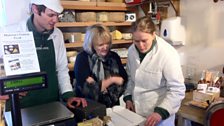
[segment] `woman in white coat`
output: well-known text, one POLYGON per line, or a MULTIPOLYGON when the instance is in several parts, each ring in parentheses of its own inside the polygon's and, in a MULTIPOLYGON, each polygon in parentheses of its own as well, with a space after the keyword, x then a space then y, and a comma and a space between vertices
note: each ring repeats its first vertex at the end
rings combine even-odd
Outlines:
POLYGON ((133 29, 133 44, 129 47, 128 54, 127 71, 129 78, 126 90, 124 96, 124 100, 126 104, 127 109, 134 111, 139 114, 147 118, 146 119, 145 126, 174 126, 175 114, 178 110, 180 106, 181 102, 185 95, 185 91, 184 78, 182 72, 178 54, 176 50, 164 40, 156 35, 155 30, 156 30, 155 26, 150 17, 145 16, 139 19, 132 25, 133 29))

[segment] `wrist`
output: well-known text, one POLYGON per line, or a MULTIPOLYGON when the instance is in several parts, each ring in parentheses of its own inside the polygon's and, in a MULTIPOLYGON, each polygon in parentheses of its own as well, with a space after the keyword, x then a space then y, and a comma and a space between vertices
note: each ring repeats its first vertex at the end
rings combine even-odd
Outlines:
POLYGON ((109 87, 113 82, 114 84, 114 77, 110 77, 106 79, 106 88, 109 87))
POLYGON ((163 121, 164 120, 167 119, 170 115, 168 111, 166 109, 159 107, 155 107, 154 112, 158 113, 161 117, 163 121))

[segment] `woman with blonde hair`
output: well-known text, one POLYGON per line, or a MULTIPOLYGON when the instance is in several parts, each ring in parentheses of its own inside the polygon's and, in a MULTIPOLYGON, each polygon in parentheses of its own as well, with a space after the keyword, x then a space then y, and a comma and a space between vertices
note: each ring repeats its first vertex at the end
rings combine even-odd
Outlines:
POLYGON ((125 89, 127 80, 127 75, 125 69, 124 69, 118 54, 110 50, 112 43, 112 38, 110 32, 108 28, 100 24, 96 24, 88 27, 86 33, 83 46, 83 51, 78 54, 76 60, 74 68, 74 72, 76 80, 75 88, 76 96, 92 99, 106 105, 108 107, 112 107, 115 105, 119 105, 119 98, 123 93, 125 89))

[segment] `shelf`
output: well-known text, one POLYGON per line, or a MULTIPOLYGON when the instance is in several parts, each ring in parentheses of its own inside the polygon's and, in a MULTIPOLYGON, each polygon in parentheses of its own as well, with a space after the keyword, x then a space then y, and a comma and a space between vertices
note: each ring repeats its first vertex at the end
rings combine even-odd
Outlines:
POLYGON ((65 47, 68 48, 73 48, 82 47, 82 44, 84 43, 80 42, 74 42, 72 43, 65 43, 65 47))
POLYGON ((112 44, 131 44, 132 42, 132 40, 113 40, 112 44))
POLYGON ((82 10, 98 10, 103 11, 101 10, 108 11, 127 11, 128 9, 125 3, 121 3, 107 2, 93 2, 77 1, 61 1, 62 5, 64 8, 65 9, 82 10))
MULTIPOLYGON (((81 11, 85 12, 90 11, 103 12, 101 11, 120 12, 125 12, 130 10, 130 8, 124 3, 105 2, 96 2, 78 1, 74 1, 65 0, 61 1, 62 5, 63 6, 65 10, 70 10, 81 11)), ((73 28, 77 28, 74 30, 84 30, 82 29, 88 26, 91 26, 95 24, 103 24, 104 26, 111 27, 115 27, 117 26, 126 28, 127 27, 131 26, 132 22, 58 22, 55 27, 68 29, 73 28)), ((83 42, 79 41, 78 42, 66 43, 65 44, 66 49, 72 49, 70 50, 82 48, 83 42)), ((132 40, 113 40, 112 43, 114 45, 125 44, 131 44, 132 42, 132 40)), ((69 70, 72 71, 74 70, 74 63, 69 63, 68 66, 69 70)), ((121 58, 122 64, 126 64, 127 60, 126 58, 121 58)))
POLYGON ((83 27, 90 26, 96 24, 103 24, 105 26, 130 26, 131 24, 131 22, 59 22, 55 24, 57 25, 56 26, 60 28, 61 27, 83 27))
MULTIPOLYGON (((71 43, 65 43, 66 48, 73 48, 82 47, 83 42, 75 42, 71 43)), ((128 44, 132 43, 132 40, 113 40, 112 44, 128 44)))
MULTIPOLYGON (((68 65, 69 71, 73 71, 74 69, 74 63, 69 63, 68 65)), ((127 62, 127 59, 125 58, 121 58, 121 61, 124 66, 127 62)))

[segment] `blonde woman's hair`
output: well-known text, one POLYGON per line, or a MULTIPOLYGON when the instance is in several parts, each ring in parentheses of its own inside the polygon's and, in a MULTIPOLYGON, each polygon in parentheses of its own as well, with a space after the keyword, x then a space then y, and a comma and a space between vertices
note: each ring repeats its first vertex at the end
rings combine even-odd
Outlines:
POLYGON ((101 40, 106 43, 110 43, 109 44, 111 48, 112 40, 112 39, 109 29, 107 27, 100 24, 97 24, 87 27, 87 29, 83 45, 84 52, 85 51, 90 54, 94 53, 95 52, 94 48, 94 44, 95 46, 99 41, 100 40, 101 40))

